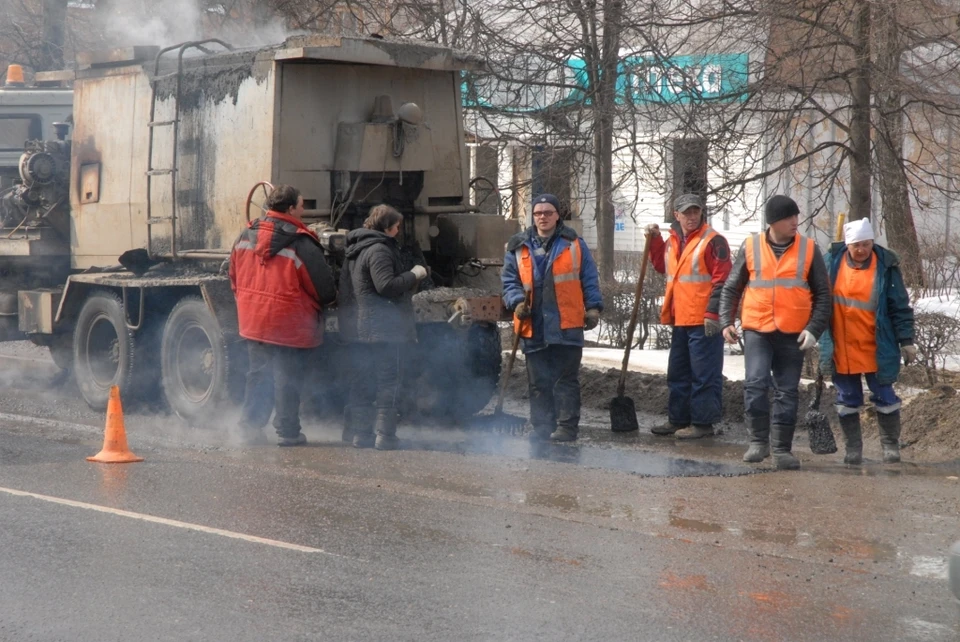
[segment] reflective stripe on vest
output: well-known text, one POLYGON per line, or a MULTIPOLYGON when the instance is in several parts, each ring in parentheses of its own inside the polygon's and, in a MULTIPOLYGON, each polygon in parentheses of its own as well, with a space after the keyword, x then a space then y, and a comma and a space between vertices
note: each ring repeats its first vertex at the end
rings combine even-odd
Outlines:
POLYGON ((742 328, 763 332, 779 331, 790 334, 800 333, 810 320, 812 310, 812 295, 809 288, 808 277, 814 254, 814 240, 797 234, 793 243, 778 259, 770 246, 765 234, 753 234, 745 247, 745 260, 750 277, 743 297, 742 328))
POLYGON ((680 326, 702 325, 713 286, 712 277, 702 258, 704 249, 718 234, 707 225, 703 225, 695 234, 699 235, 689 240, 678 257, 675 237, 671 235, 666 250, 667 287, 661 312, 661 323, 680 326))
POLYGON ((834 360, 836 372, 843 374, 853 374, 872 373, 877 371, 876 314, 878 295, 876 286, 877 259, 875 254, 871 254, 870 265, 862 270, 849 265, 849 256, 846 252, 841 261, 834 288, 831 330, 834 342, 834 360))
MULTIPOLYGON (((584 328, 585 307, 580 275, 581 263, 582 259, 578 240, 574 240, 557 255, 550 267, 552 279, 544 279, 544 288, 552 284, 559 315, 561 330, 580 328, 584 328)), ((533 310, 534 272, 534 260, 528 246, 524 245, 515 251, 519 274, 529 305, 533 310)), ((519 320, 514 318, 514 331, 524 338, 533 338, 533 324, 532 319, 519 320)))

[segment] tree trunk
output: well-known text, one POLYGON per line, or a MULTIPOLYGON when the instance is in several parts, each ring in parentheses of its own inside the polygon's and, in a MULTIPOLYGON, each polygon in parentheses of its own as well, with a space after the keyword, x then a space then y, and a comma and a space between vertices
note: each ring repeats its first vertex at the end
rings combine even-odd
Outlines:
POLYGON ((603 11, 603 29, 597 90, 594 94, 594 134, 597 189, 596 201, 597 245, 597 260, 601 282, 612 283, 614 279, 614 247, 615 213, 613 198, 613 139, 616 103, 616 88, 619 68, 620 24, 623 11, 623 0, 605 0, 603 11))
POLYGON ((850 159, 850 205, 849 220, 856 220, 869 217, 871 212, 871 93, 870 76, 871 54, 871 2, 855 2, 854 27, 854 54, 856 58, 851 84, 850 159))
POLYGON ((885 224, 887 243, 900 257, 903 276, 908 286, 923 287, 923 275, 921 255, 909 195, 907 178, 903 168, 903 144, 904 128, 902 98, 898 83, 902 48, 895 4, 889 1, 878 3, 875 18, 877 39, 875 68, 876 74, 874 83, 878 113, 877 124, 878 137, 877 144, 878 179, 882 206, 882 218, 885 224))
POLYGON ((43 0, 42 7, 42 38, 40 62, 37 71, 43 71, 58 70, 64 67, 63 51, 65 40, 67 9, 67 0, 43 0))

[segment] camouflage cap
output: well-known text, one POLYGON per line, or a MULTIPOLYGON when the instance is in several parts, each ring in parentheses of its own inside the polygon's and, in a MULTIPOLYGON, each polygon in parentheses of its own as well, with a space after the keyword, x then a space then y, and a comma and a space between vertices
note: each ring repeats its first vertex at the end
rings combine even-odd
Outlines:
POLYGON ((701 210, 705 209, 703 202, 699 195, 690 193, 680 195, 675 201, 674 211, 683 212, 692 207, 700 208, 701 210))

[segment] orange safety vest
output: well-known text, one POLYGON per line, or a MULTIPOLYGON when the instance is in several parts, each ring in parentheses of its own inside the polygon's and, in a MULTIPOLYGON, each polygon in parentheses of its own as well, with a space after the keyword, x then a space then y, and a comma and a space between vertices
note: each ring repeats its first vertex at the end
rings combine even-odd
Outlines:
POLYGON ((708 245, 718 234, 709 225, 704 225, 688 238, 682 254, 678 254, 675 237, 671 235, 666 248, 666 273, 667 285, 660 319, 662 324, 681 326, 697 326, 703 324, 706 311, 713 288, 712 277, 703 259, 703 252, 708 245))
POLYGON ((809 287, 808 278, 815 250, 814 240, 797 234, 794 242, 778 260, 768 242, 766 234, 753 234, 745 247, 745 260, 749 273, 749 278, 744 295, 741 319, 743 328, 760 332, 779 331, 790 334, 800 333, 809 322, 812 311, 812 295, 809 287))
MULTIPOLYGON (((551 267, 552 283, 559 312, 561 330, 583 328, 585 317, 585 303, 580 278, 581 256, 579 241, 575 239, 557 255, 551 267)), ((518 271, 527 299, 528 306, 533 309, 534 275, 534 260, 527 245, 522 245, 516 252, 518 271)), ((514 318, 514 331, 524 338, 533 338, 533 323, 531 318, 521 320, 514 318)))
POLYGON ((848 255, 841 258, 833 294, 833 311, 831 329, 834 341, 834 359, 836 372, 843 374, 877 373, 876 311, 878 302, 875 282, 877 267, 877 257, 872 253, 869 268, 857 269, 847 265, 848 255))

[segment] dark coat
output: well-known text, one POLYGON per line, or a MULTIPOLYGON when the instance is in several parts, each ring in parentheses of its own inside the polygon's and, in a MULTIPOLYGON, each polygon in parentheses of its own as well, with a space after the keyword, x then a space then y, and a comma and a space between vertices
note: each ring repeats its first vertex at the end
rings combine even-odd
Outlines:
POLYGON ((382 232, 362 228, 348 232, 344 266, 341 272, 338 322, 342 340, 350 342, 392 342, 416 342, 416 324, 412 301, 417 285, 416 275, 409 271, 404 271, 401 255, 397 241, 382 232))
MULTIPOLYGON (((899 266, 899 257, 893 252, 874 243, 874 253, 877 257, 877 266, 874 287, 874 295, 877 299, 876 318, 877 368, 877 379, 880 384, 893 384, 898 378, 901 359, 900 346, 913 344, 914 335, 914 316, 899 266)), ((841 261, 846 253, 846 244, 839 242, 832 245, 826 259, 831 286, 835 284, 841 261)), ((829 328, 820 338, 820 358, 821 368, 828 372, 833 372, 834 343, 829 328)))
MULTIPOLYGON (((598 269, 586 244, 572 228, 560 225, 544 248, 546 253, 542 266, 535 262, 532 320, 533 318, 533 337, 521 340, 524 354, 542 349, 549 345, 584 346, 584 328, 560 329, 560 314, 554 293, 552 266, 559 254, 575 243, 579 244, 581 259, 579 276, 583 293, 585 310, 596 309, 602 312, 603 302, 599 281, 598 269)), ((518 268, 517 251, 525 245, 533 252, 536 227, 531 227, 515 235, 508 242, 501 277, 503 288, 502 298, 506 308, 512 310, 526 298, 518 268)))

